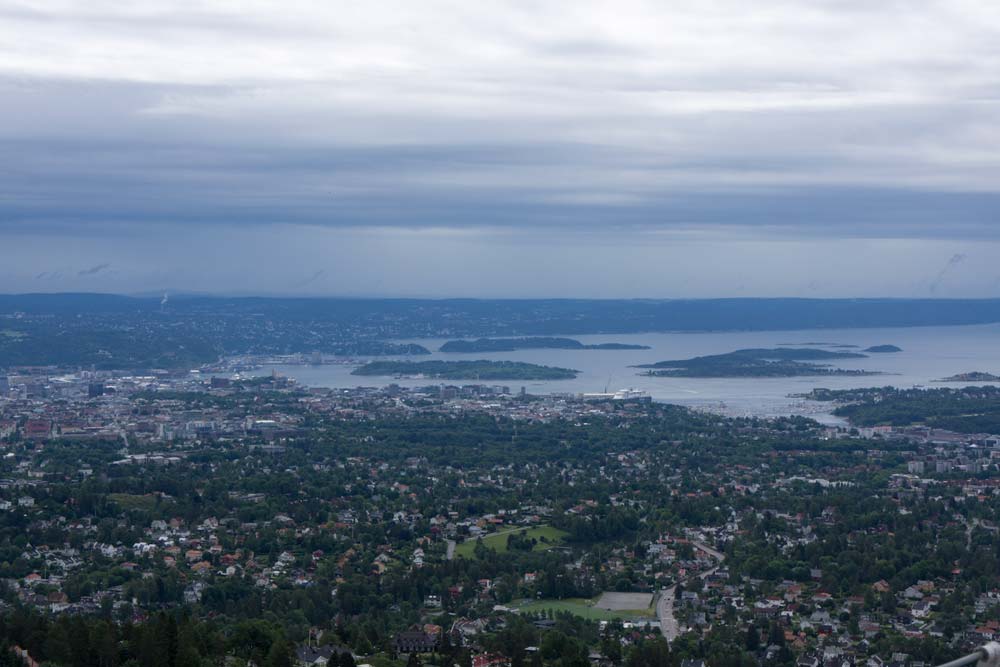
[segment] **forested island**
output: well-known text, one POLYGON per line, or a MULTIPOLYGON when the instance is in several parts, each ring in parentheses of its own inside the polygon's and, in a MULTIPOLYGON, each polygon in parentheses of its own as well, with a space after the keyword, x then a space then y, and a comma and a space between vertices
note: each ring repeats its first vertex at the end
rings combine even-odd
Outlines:
POLYGON ((870 426, 883 425, 898 426, 921 425, 963 433, 1000 433, 1000 388, 991 386, 976 387, 919 389, 900 389, 889 387, 842 390, 816 389, 805 397, 813 400, 834 401, 841 404, 832 414, 847 418, 854 426, 870 426))
POLYGON ((895 345, 887 344, 885 345, 877 345, 866 348, 864 351, 870 353, 895 353, 902 352, 902 348, 895 345))
POLYGON ((985 372, 973 372, 961 373, 938 380, 935 382, 1000 382, 1000 376, 985 372))
POLYGON ((573 379, 579 374, 577 370, 528 363, 524 362, 478 360, 476 361, 425 361, 421 362, 401 361, 377 361, 366 364, 352 371, 352 375, 371 376, 414 376, 450 380, 552 380, 573 379))
POLYGON ((452 340, 445 343, 440 347, 440 352, 453 353, 474 353, 515 351, 525 349, 558 349, 581 350, 641 350, 650 349, 649 346, 617 343, 584 344, 578 340, 560 337, 523 337, 519 338, 480 338, 476 340, 452 340))
POLYGON ((637 366, 648 370, 646 375, 662 377, 717 378, 736 377, 791 377, 825 375, 862 376, 879 374, 872 371, 841 369, 813 362, 828 360, 866 358, 866 355, 853 352, 823 350, 808 348, 756 349, 738 350, 723 354, 702 356, 681 360, 672 360, 637 366))

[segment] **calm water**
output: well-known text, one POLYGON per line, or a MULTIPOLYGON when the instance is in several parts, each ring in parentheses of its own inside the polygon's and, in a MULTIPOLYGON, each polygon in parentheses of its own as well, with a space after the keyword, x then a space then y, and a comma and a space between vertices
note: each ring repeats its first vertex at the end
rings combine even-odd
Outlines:
MULTIPOLYGON (((942 386, 932 381, 962 372, 983 371, 1000 374, 1000 325, 887 329, 810 330, 806 331, 705 333, 666 333, 571 336, 585 343, 616 342, 649 345, 649 350, 621 351, 581 350, 524 350, 515 352, 484 354, 443 354, 436 350, 446 339, 413 339, 434 352, 418 359, 515 360, 577 369, 581 374, 574 380, 525 382, 510 381, 491 383, 509 385, 514 392, 524 385, 529 393, 596 392, 633 387, 645 390, 656 400, 715 410, 728 414, 769 416, 805 413, 826 422, 837 421, 825 413, 828 406, 789 398, 789 394, 805 393, 816 387, 845 388, 892 385, 907 388, 915 385, 942 386), (888 375, 861 377, 808 377, 761 379, 745 378, 709 379, 645 377, 631 365, 710 354, 717 354, 750 347, 775 347, 783 343, 819 343, 856 345, 860 348, 889 343, 903 348, 903 352, 891 354, 871 354, 869 358, 834 360, 836 367, 882 371, 888 375)), ((434 381, 351 376, 352 365, 335 364, 320 366, 277 366, 278 371, 308 386, 331 387, 377 386, 392 383, 408 386, 424 386, 434 381)))

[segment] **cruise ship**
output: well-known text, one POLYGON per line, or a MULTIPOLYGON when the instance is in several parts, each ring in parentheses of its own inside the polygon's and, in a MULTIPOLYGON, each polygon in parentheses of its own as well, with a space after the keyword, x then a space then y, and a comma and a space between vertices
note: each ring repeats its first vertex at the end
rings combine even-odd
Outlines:
POLYGON ((644 390, 632 388, 618 390, 614 392, 590 393, 584 393, 580 394, 580 399, 591 401, 603 401, 607 400, 622 401, 636 401, 651 400, 649 394, 644 390))

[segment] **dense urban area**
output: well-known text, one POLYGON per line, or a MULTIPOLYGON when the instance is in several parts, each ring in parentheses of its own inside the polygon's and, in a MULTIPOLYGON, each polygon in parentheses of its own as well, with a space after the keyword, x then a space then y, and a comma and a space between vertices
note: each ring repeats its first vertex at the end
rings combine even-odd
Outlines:
POLYGON ((533 665, 668 666, 929 667, 1000 635, 1000 436, 964 425, 996 424, 982 416, 999 412, 997 391, 989 388, 815 392, 815 400, 836 400, 858 423, 827 428, 805 418, 728 418, 655 402, 631 394, 532 396, 516 386, 434 384, 421 388, 308 389, 276 374, 255 375, 246 357, 192 370, 120 371, 44 366, 10 367, 0 377, 0 636, 6 644, 0 664, 197 666, 202 665, 423 665, 489 667, 533 665), (901 416, 919 399, 931 422, 901 416))

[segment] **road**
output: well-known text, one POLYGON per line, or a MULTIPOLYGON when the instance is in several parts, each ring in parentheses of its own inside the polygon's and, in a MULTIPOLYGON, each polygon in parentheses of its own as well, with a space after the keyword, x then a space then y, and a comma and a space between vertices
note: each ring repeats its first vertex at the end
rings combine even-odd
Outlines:
POLYGON ((456 542, 453 540, 447 540, 446 559, 450 561, 454 558, 454 554, 456 546, 456 542))
POLYGON ((698 549, 703 551, 711 556, 717 560, 721 563, 724 559, 725 555, 718 551, 709 547, 703 543, 698 541, 694 541, 693 546, 698 549))
MULTIPOLYGON (((657 602, 657 617, 660 623, 661 633, 668 643, 673 641, 680 633, 679 625, 674 613, 674 608, 676 589, 676 585, 662 591, 657 602)), ((725 558, 724 554, 700 542, 694 541, 693 546, 714 558, 721 564, 725 558)), ((717 566, 697 576, 703 580, 715 573, 720 568, 717 566)), ((694 577, 690 577, 684 581, 689 581, 694 577)))
POLYGON ((661 633, 668 643, 673 641, 679 635, 679 629, 678 624, 673 612, 676 590, 676 585, 662 591, 657 603, 657 616, 660 623, 661 633))

